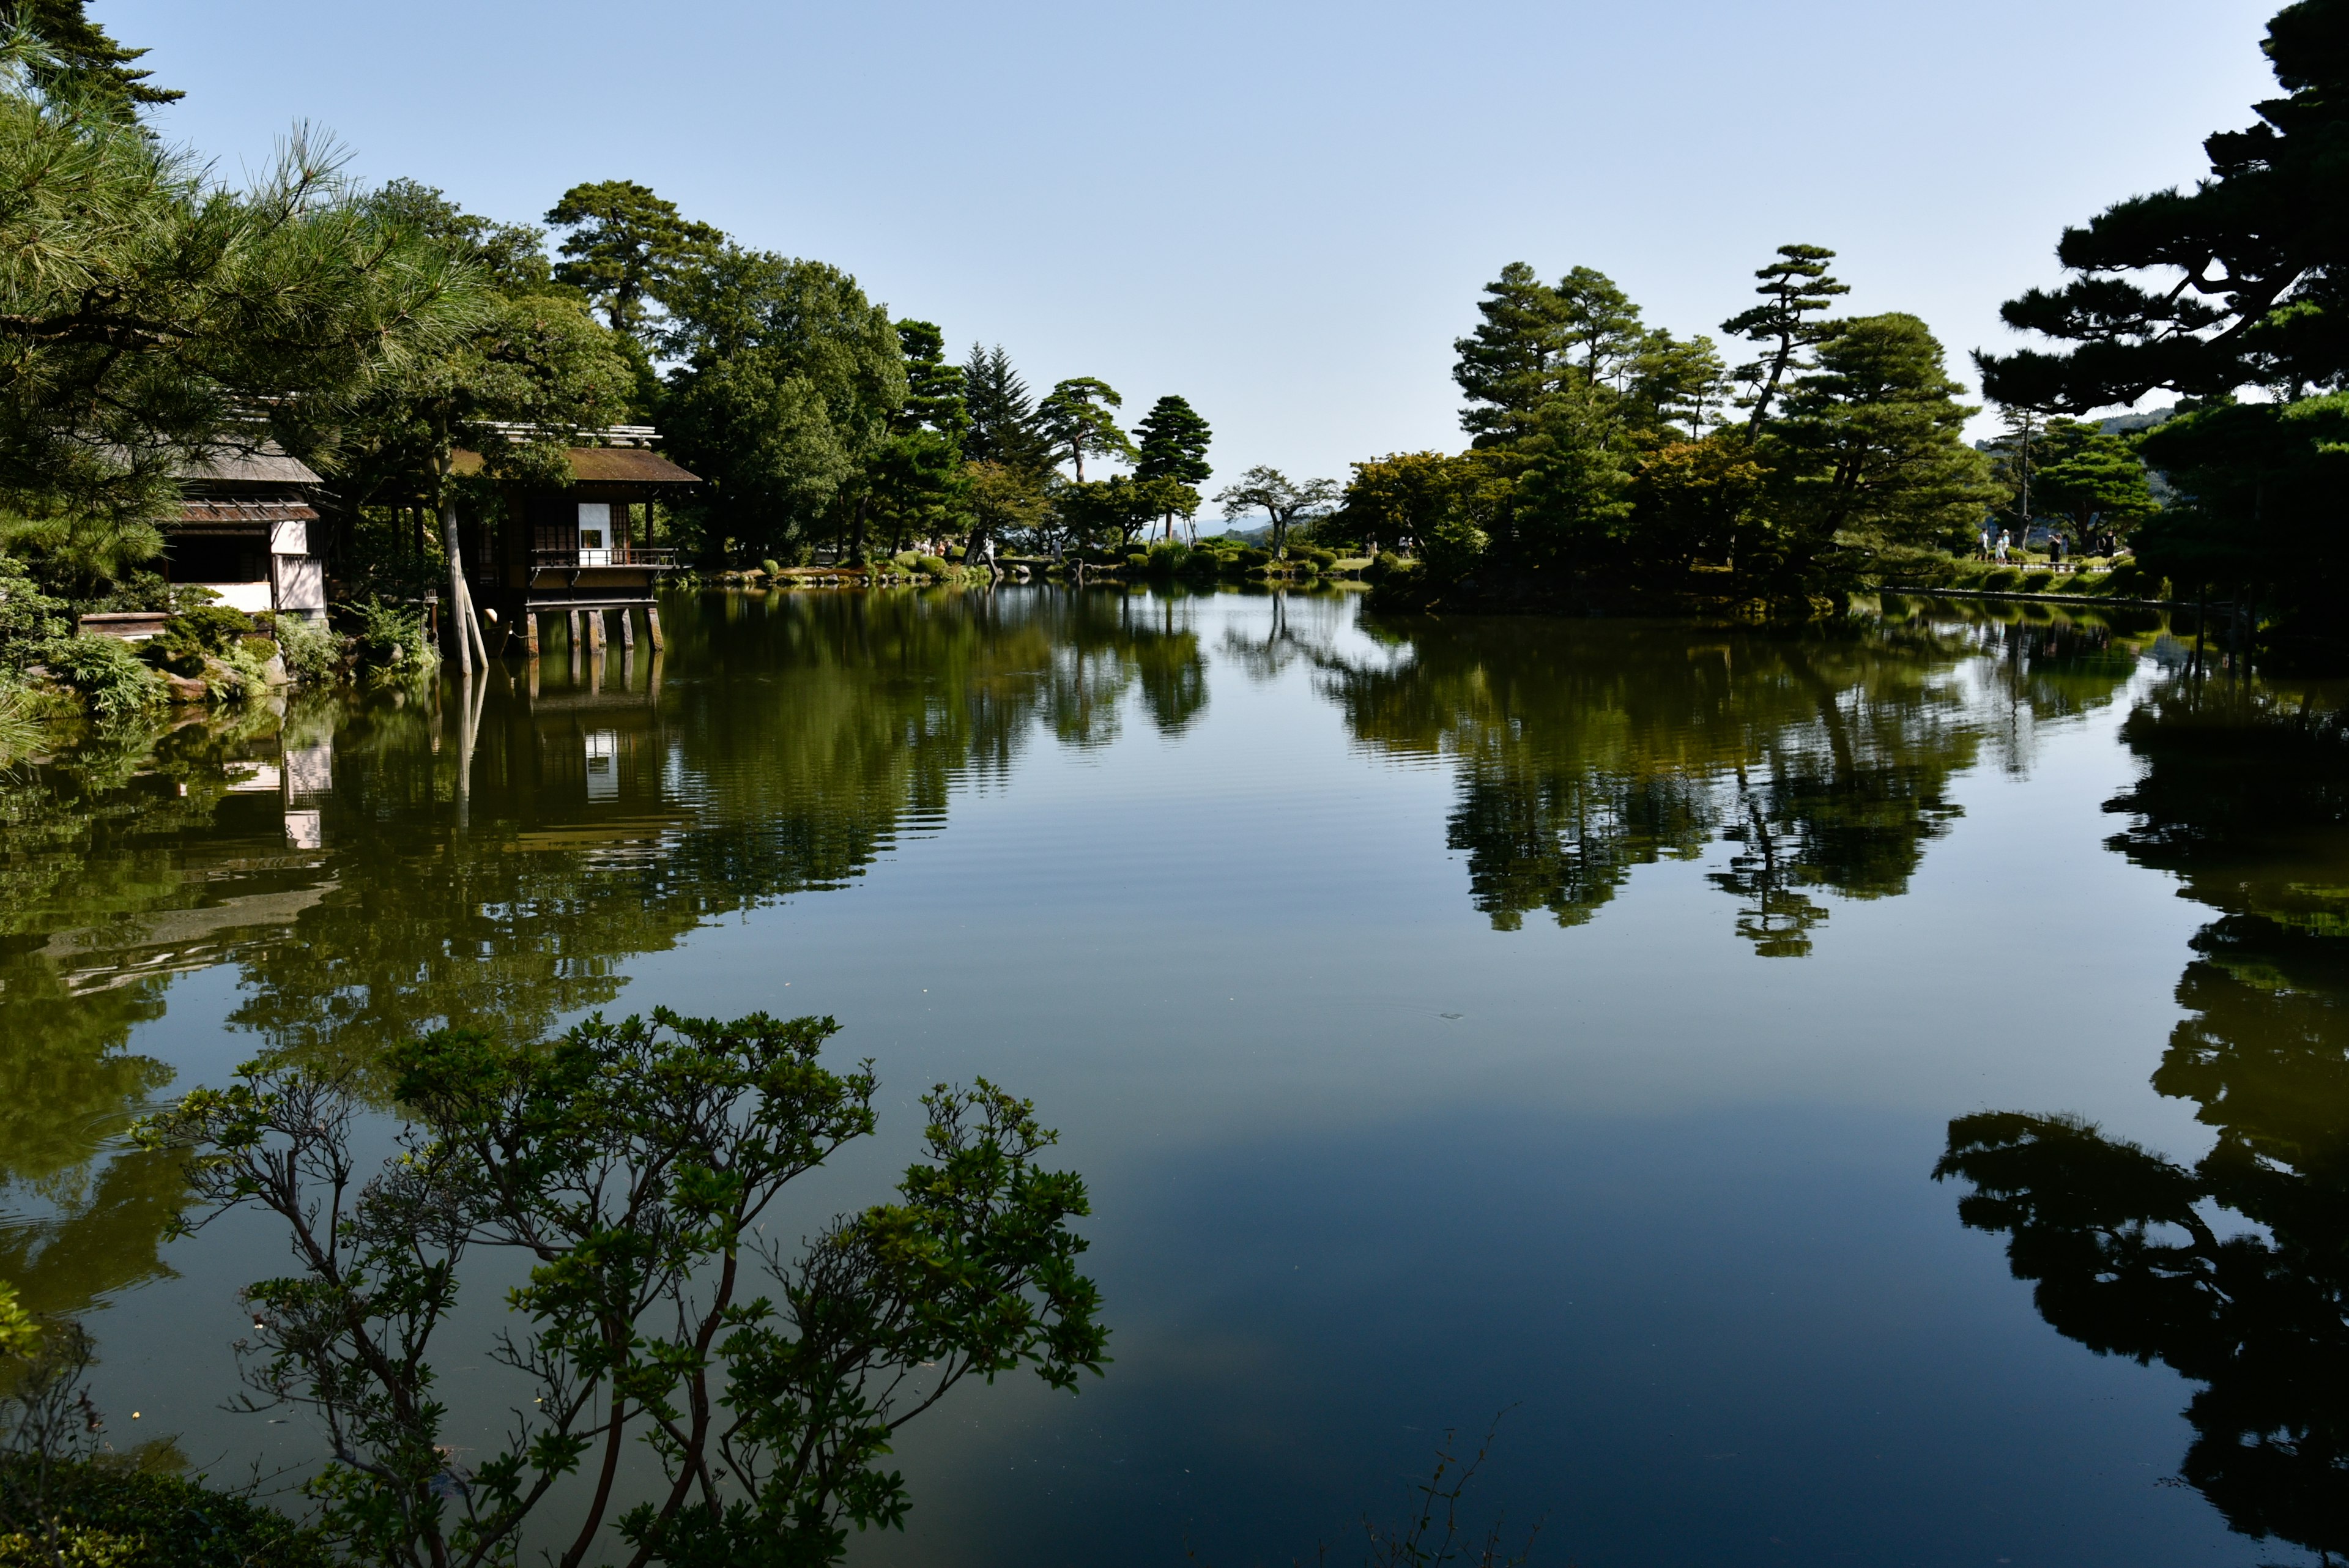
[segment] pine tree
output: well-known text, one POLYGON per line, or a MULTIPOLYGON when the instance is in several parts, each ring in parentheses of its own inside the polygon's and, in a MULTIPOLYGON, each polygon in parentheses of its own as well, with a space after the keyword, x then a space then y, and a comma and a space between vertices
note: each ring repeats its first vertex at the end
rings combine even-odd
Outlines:
POLYGON ((1196 510, 1196 487, 1213 472, 1205 457, 1212 436, 1208 423, 1180 396, 1170 394, 1160 398, 1135 428, 1140 439, 1134 473, 1136 483, 1157 495, 1156 508, 1171 537, 1174 515, 1196 510))
POLYGON ((1032 397, 999 344, 989 352, 975 343, 962 369, 963 393, 968 424, 962 441, 965 456, 973 462, 991 462, 1024 473, 1039 476, 1051 465, 1045 438, 1038 429, 1032 397))
POLYGON ((1826 265, 1837 253, 1807 244, 1778 246, 1779 260, 1754 272, 1764 302, 1722 323, 1722 331, 1750 339, 1765 348, 1765 358, 1740 368, 1735 376, 1756 386, 1747 429, 1750 437, 1760 434, 1787 374, 1800 368, 1802 352, 1828 333, 1826 323, 1812 320, 1850 288, 1831 277, 1826 265))
POLYGON ((1566 351, 1565 306, 1557 291, 1541 283, 1530 266, 1521 262, 1507 265, 1476 306, 1483 319, 1470 336, 1456 340, 1454 379, 1471 405, 1462 415, 1462 424, 1480 447, 1506 441, 1519 433, 1543 399, 1556 389, 1566 351))
POLYGON ((565 259, 554 269, 558 281, 580 289, 605 313, 609 326, 649 349, 650 308, 681 271, 707 260, 725 237, 713 226, 683 219, 676 206, 634 181, 609 181, 572 186, 544 218, 548 224, 571 231, 559 249, 565 259))
POLYGON ((1133 461, 1137 451, 1117 425, 1111 410, 1122 407, 1122 397, 1103 381, 1091 377, 1061 380, 1039 406, 1039 425, 1055 451, 1056 460, 1063 456, 1072 464, 1076 483, 1083 483, 1082 462, 1086 453, 1133 461))

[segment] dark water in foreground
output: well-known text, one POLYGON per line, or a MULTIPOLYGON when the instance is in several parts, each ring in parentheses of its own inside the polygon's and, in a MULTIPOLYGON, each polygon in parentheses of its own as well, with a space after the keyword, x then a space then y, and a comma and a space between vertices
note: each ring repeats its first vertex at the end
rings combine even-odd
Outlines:
MULTIPOLYGON (((303 1426, 228 1414, 236 1286, 282 1267, 274 1234, 238 1223, 162 1245, 172 1170, 113 1141, 130 1114, 264 1049, 352 1055, 452 1017, 543 1031, 595 1009, 835 1013, 885 1077, 883 1136, 818 1179, 809 1215, 877 1198, 912 1145, 919 1089, 982 1074, 1036 1099, 1094 1192, 1093 1248, 1116 1363, 1074 1399, 1019 1380, 959 1391, 899 1449, 916 1503, 909 1532, 859 1541, 862 1563, 1284 1563, 1402 1503, 1442 1430, 1509 1411, 1479 1495, 1544 1531, 1537 1562, 2241 1564, 2349 1550, 2343 1286, 2349 1272, 2349 760, 2323 692, 2184 678, 2161 627, 1909 605, 1837 633, 1780 639, 1653 625, 1497 620, 1370 626, 1347 598, 1013 591, 678 601, 667 656, 457 689, 426 701, 345 700, 82 750, 0 783, 0 1269, 43 1311, 88 1310, 118 1438, 169 1434, 218 1474, 308 1452, 303 1426)), ((462 1418, 496 1414, 454 1347, 443 1364, 462 1418)))

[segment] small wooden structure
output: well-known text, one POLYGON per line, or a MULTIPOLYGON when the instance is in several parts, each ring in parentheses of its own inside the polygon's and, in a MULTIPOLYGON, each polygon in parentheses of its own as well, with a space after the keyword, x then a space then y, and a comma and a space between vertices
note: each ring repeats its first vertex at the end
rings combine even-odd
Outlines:
POLYGON ((160 524, 166 543, 162 564, 169 582, 209 587, 226 606, 251 613, 272 611, 323 620, 326 608, 321 516, 311 503, 323 480, 306 465, 268 443, 251 452, 225 452, 185 467, 177 474, 183 498, 179 514, 160 524))
MULTIPOLYGON (((605 644, 605 615, 614 614, 623 647, 635 645, 634 611, 642 610, 647 637, 655 649, 664 645, 656 597, 662 575, 676 568, 675 550, 655 545, 657 502, 682 494, 701 481, 650 448, 658 434, 648 427, 623 426, 595 433, 602 444, 568 449, 572 483, 561 489, 540 489, 519 483, 501 485, 502 518, 460 520, 460 536, 476 604, 509 640, 518 637, 527 658, 540 656, 540 617, 554 612, 567 617, 574 649, 601 649, 605 644)), ((460 473, 480 472, 483 461, 474 452, 460 452, 455 464, 460 473)))

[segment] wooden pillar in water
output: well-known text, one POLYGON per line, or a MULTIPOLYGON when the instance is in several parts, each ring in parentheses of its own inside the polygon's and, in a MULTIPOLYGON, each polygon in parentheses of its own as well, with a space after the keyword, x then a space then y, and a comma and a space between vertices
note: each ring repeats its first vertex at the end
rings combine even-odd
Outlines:
POLYGON ((534 663, 541 656, 539 615, 535 611, 525 608, 523 615, 525 651, 527 659, 534 663))
POLYGON ((636 645, 633 613, 629 608, 623 607, 616 613, 620 639, 624 650, 632 651, 636 645))
POLYGON ((601 653, 605 646, 606 633, 604 610, 599 608, 585 612, 588 619, 588 645, 591 652, 601 653))
POLYGON ((646 607, 647 636, 652 648, 657 651, 665 649, 665 639, 660 623, 657 606, 649 605, 646 607))

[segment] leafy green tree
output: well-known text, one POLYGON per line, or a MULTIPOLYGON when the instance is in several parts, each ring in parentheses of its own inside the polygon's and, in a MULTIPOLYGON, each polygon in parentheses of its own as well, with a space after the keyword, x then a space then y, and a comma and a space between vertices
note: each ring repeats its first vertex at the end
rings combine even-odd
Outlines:
MULTIPOLYGON (((1099 547, 1113 540, 1122 547, 1130 545, 1136 534, 1159 514, 1156 504, 1162 491, 1174 482, 1159 482, 1146 486, 1125 475, 1113 475, 1106 481, 1087 481, 1059 487, 1053 493, 1056 515, 1062 536, 1081 547, 1099 547)), ((1180 496, 1170 497, 1179 509, 1180 496)))
POLYGON ((353 468, 400 490, 416 483, 438 515, 460 670, 471 671, 476 656, 486 664, 490 653, 471 599, 459 536, 457 453, 463 449, 481 455, 485 479, 524 478, 558 485, 571 482, 567 452, 577 431, 607 425, 625 411, 635 378, 616 336, 593 319, 577 300, 548 293, 484 298, 466 333, 438 354, 415 358, 378 382, 345 423, 318 436, 309 449, 328 472, 353 468))
POLYGON ((1298 483, 1270 466, 1257 465, 1245 472, 1237 483, 1228 487, 1214 497, 1228 519, 1238 519, 1258 510, 1266 514, 1270 528, 1270 546, 1276 558, 1285 558, 1288 535, 1299 524, 1329 512, 1337 501, 1338 488, 1332 480, 1316 479, 1298 483))
POLYGON ((963 393, 968 426, 962 437, 963 452, 971 461, 995 463, 1033 474, 1040 480, 1052 463, 1048 440, 1040 427, 1032 397, 999 344, 989 352, 974 344, 962 369, 963 393))
POLYGON ((1064 456, 1072 465, 1076 483, 1084 483, 1082 465, 1087 453, 1133 462, 1137 451, 1117 424, 1112 410, 1122 407, 1122 397, 1112 389, 1096 378, 1076 378, 1058 382, 1038 407, 1038 425, 1059 458, 1064 456))
POLYGON ((686 275, 709 263, 725 237, 711 225, 684 219, 675 205, 635 181, 605 181, 573 186, 544 216, 548 225, 570 231, 559 246, 564 260, 554 269, 556 279, 579 289, 604 312, 612 329, 649 348, 654 339, 650 310, 686 275))
MULTIPOLYGON (((795 541, 813 537, 871 455, 885 441, 910 392, 899 333, 885 308, 870 302, 852 276, 827 265, 728 245, 673 286, 664 346, 684 363, 669 376, 664 431, 678 460, 709 483, 689 514, 709 556, 781 556, 795 541)), ((851 501, 851 522, 862 530, 864 498, 851 501)))
POLYGON ((1557 388, 1565 349, 1565 307, 1557 292, 1542 283, 1529 265, 1508 263, 1477 306, 1482 320, 1470 336, 1456 340, 1454 379, 1469 401, 1461 421, 1479 447, 1513 439, 1536 408, 1557 388))
POLYGON ((1474 463, 1439 452, 1424 451, 1354 462, 1337 513, 1316 529, 1317 537, 1337 535, 1375 556, 1382 549, 1399 550, 1410 542, 1423 539, 1457 505, 1462 491, 1473 483, 1474 463))
POLYGON ((1641 549, 1649 560, 1684 570, 1702 557, 1726 564, 1735 571, 1750 531, 1768 524, 1758 510, 1767 496, 1771 472, 1740 430, 1718 429, 1698 441, 1671 441, 1642 455, 1637 465, 1632 493, 1641 549))
POLYGON ((990 545, 1028 543, 1047 526, 1053 514, 1042 483, 1033 471, 991 461, 978 461, 965 463, 968 526, 967 558, 975 566, 984 557, 991 561, 990 545))
POLYGON ((1506 499, 1489 527, 1493 542, 1512 564, 1537 567, 1556 564, 1606 572, 1618 566, 1616 557, 1632 515, 1632 463, 1619 400, 1602 381, 1559 391, 1538 406, 1524 432, 1505 451, 1493 453, 1489 470, 1507 475, 1506 499))
MULTIPOLYGON (((2179 492, 2173 503, 2140 524, 2134 543, 2139 561, 2187 594, 2206 584, 2244 586, 2279 599, 2287 612, 2285 633, 2297 628, 2337 641, 2343 594, 2349 593, 2349 555, 2341 535, 2337 498, 2349 477, 2349 392, 2334 392, 2282 402, 2238 403, 2227 399, 2189 408, 2140 437, 2138 450, 2179 492)), ((2339 659, 2337 648, 2310 654, 2325 662, 2339 659)))
POLYGON ((696 1021, 657 1010, 650 1022, 590 1020, 553 1043, 510 1044, 466 1030, 438 1033, 390 1053, 394 1098, 409 1114, 399 1148, 374 1180, 353 1186, 359 1085, 347 1075, 254 1063, 226 1090, 198 1090, 145 1130, 149 1147, 190 1150, 189 1175, 209 1215, 251 1206, 290 1231, 298 1272, 250 1286, 246 1378, 260 1397, 311 1409, 326 1428, 331 1458, 313 1487, 326 1532, 362 1560, 474 1565, 512 1561, 524 1523, 564 1479, 577 1474, 589 1491, 558 1562, 579 1568, 614 1524, 638 1563, 838 1562, 849 1527, 900 1526, 911 1503, 901 1476, 881 1467, 895 1431, 960 1381, 1032 1366, 1050 1386, 1071 1390, 1106 1359, 1096 1289, 1074 1266, 1087 1245, 1069 1224, 1090 1211, 1081 1179, 1036 1163, 1054 1139, 1023 1102, 988 1084, 926 1094, 926 1146, 889 1201, 832 1222, 795 1259, 762 1249, 757 1231, 791 1183, 876 1127, 870 1064, 838 1074, 819 1064, 831 1019, 696 1021), (540 1390, 515 1443, 452 1476, 429 1355, 456 1300, 462 1260, 476 1248, 515 1254, 532 1272, 514 1294, 520 1329, 488 1353, 540 1390), (620 1459, 639 1438, 658 1454, 670 1484, 623 1512, 614 1492, 620 1459), (750 1270, 763 1265, 775 1293, 750 1298, 750 1270))
POLYGON ((1794 385, 1769 431, 1783 454, 1779 465, 1784 494, 1778 525, 1754 566, 1788 592, 1816 592, 1837 558, 1867 560, 1890 548, 1923 546, 1974 522, 2001 493, 1991 478, 1988 459, 1963 440, 1963 424, 1977 410, 1958 400, 1962 389, 1946 375, 1940 346, 1920 319, 1896 313, 1843 320, 1816 342, 1816 367, 1794 385))
POLYGON ((2121 536, 2159 509, 2135 441, 2090 423, 2061 419, 2048 421, 2040 443, 2038 469, 2033 480, 2035 503, 2067 520, 2075 538, 2085 540, 2095 526, 2121 536))
POLYGON ((1751 340, 1764 349, 1764 358, 1739 369, 1736 376, 1756 387, 1747 427, 1749 437, 1760 435, 1787 375, 1800 369, 1804 351, 1832 330, 1828 324, 1815 318, 1830 307, 1835 297, 1849 292, 1849 287, 1831 277, 1826 265, 1836 252, 1806 244, 1778 246, 1778 260, 1755 272, 1764 302, 1722 323, 1722 331, 1751 340))
POLYGON ((1182 396, 1169 394, 1159 398, 1135 429, 1139 441, 1133 477, 1143 486, 1157 485, 1155 494, 1162 507, 1154 514, 1164 517, 1170 538, 1176 514, 1188 514, 1181 505, 1184 492, 1189 491, 1191 510, 1197 506, 1195 488, 1213 473, 1205 457, 1213 434, 1207 422, 1182 396))

